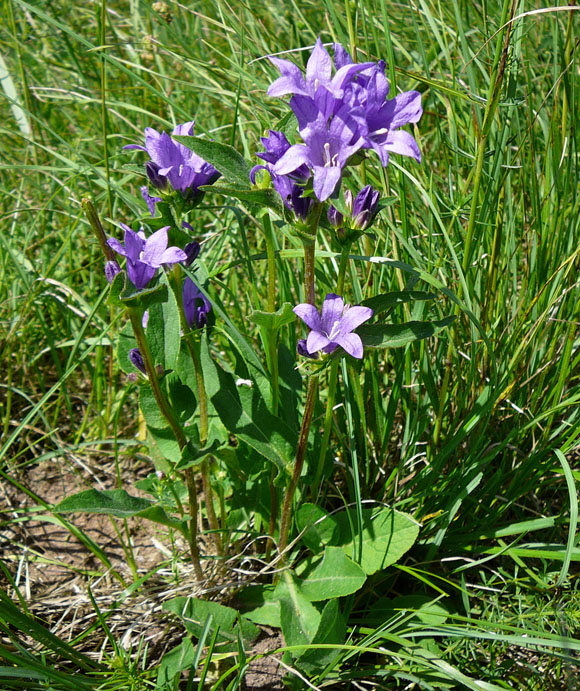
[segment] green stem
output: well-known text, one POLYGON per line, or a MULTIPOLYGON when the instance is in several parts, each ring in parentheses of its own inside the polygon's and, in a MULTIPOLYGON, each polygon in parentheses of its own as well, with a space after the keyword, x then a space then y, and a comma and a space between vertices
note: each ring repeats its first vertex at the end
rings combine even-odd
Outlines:
MULTIPOLYGON (((201 331, 192 330, 187 322, 183 308, 181 270, 175 265, 169 276, 170 282, 178 307, 184 339, 192 360, 195 374, 198 402, 199 430, 200 445, 203 449, 207 443, 209 431, 209 420, 207 395, 201 359, 201 331)), ((210 474, 209 460, 206 456, 202 462, 200 470, 209 526, 212 532, 212 537, 218 556, 224 554, 220 535, 220 525, 215 512, 210 474)))
MULTIPOLYGON (((333 412, 335 400, 339 361, 335 360, 331 363, 328 381, 328 389, 325 413, 322 441, 316 470, 312 487, 312 496, 317 493, 323 475, 326 457, 332 428, 333 412)), ((342 249, 339 265, 339 269, 337 281, 337 294, 341 295, 344 289, 344 282, 349 260, 350 245, 342 249)))
POLYGON ((318 203, 310 213, 308 221, 308 226, 305 233, 302 234, 302 239, 304 251, 304 282, 305 300, 310 304, 315 305, 315 265, 316 237, 321 214, 324 205, 318 203))
MULTIPOLYGON (((152 357, 142 324, 143 310, 129 307, 128 311, 133 330, 144 364, 147 376, 156 402, 162 414, 167 421, 181 450, 185 448, 187 440, 174 412, 161 389, 152 357)), ((199 580, 203 580, 203 572, 201 567, 199 550, 197 544, 197 521, 198 511, 197 496, 193 474, 190 468, 185 470, 185 477, 189 500, 190 510, 190 521, 188 539, 193 566, 196 576, 199 580)))
POLYGON ((285 494, 281 517, 279 547, 280 559, 280 566, 284 563, 285 557, 284 553, 288 545, 288 540, 291 521, 291 515, 294 495, 299 481, 304 463, 313 414, 317 398, 319 374, 312 374, 309 379, 307 393, 302 422, 294 466, 292 476, 285 494))

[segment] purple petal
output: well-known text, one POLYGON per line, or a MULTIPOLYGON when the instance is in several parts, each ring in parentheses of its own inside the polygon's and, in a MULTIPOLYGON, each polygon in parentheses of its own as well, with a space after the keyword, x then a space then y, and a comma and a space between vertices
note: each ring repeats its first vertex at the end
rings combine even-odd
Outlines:
POLYGON ((348 309, 343 315, 340 326, 340 331, 341 335, 346 335, 355 329, 373 316, 373 311, 371 308, 363 306, 355 306, 348 309))
POLYGON ((410 156, 420 162, 421 160, 421 154, 417 143, 411 134, 403 130, 399 130, 392 132, 390 132, 384 145, 385 150, 402 155, 410 156))
POLYGON ((316 81, 324 83, 330 81, 332 66, 332 61, 327 51, 324 47, 319 37, 316 42, 315 46, 307 63, 306 72, 306 78, 307 82, 314 82, 316 81))
POLYGON ((108 246, 112 248, 114 251, 122 256, 127 256, 126 251, 122 244, 116 238, 110 237, 107 241, 108 246))
POLYGON ((303 320, 310 329, 317 332, 322 330, 321 325, 320 315, 317 309, 313 305, 306 303, 302 303, 293 308, 293 312, 301 319, 303 320))
POLYGON ((291 94, 300 93, 308 96, 305 80, 299 67, 290 61, 273 57, 269 57, 270 61, 278 68, 282 76, 273 82, 267 92, 269 96, 278 97, 291 93, 291 94))
POLYGON ((322 330, 328 334, 332 331, 334 324, 341 319, 344 308, 344 303, 343 298, 335 294, 331 293, 326 295, 322 308, 321 319, 322 330))
POLYGON ((394 129, 410 123, 416 123, 421 118, 423 111, 421 100, 421 93, 414 91, 407 91, 396 96, 392 101, 395 111, 391 121, 390 128, 394 129))
POLYGON ((132 261, 137 261, 140 259, 140 255, 143 250, 145 243, 145 237, 143 231, 136 232, 127 226, 123 224, 122 225, 125 231, 124 235, 125 255, 128 258, 132 261))
POLYGON ((194 125, 195 121, 191 121, 176 126, 173 130, 171 135, 184 136, 189 136, 193 135, 194 125))
POLYGON ((187 253, 181 249, 175 246, 171 246, 164 251, 161 257, 161 264, 171 264, 183 262, 187 261, 188 257, 187 253))
POLYGON ((328 167, 318 166, 314 166, 313 188, 317 198, 322 202, 326 200, 333 195, 341 179, 342 171, 341 167, 332 166, 328 167))
POLYGON ((127 150, 131 150, 133 149, 138 150, 147 151, 145 147, 141 145, 133 144, 129 144, 131 145, 126 145, 122 147, 122 149, 127 150))
POLYGON ((159 267, 163 262, 163 256, 167 248, 168 237, 167 232, 170 226, 166 226, 153 233, 147 240, 143 252, 142 261, 152 267, 159 267))
POLYGON ((350 355, 356 358, 361 359, 363 356, 363 345, 359 336, 354 333, 340 335, 333 340, 339 345, 350 355))
POLYGON ((308 147, 302 144, 298 144, 290 147, 275 165, 273 168, 274 173, 278 175, 285 175, 294 171, 302 165, 310 163, 310 156, 308 147))
POLYGON ((323 349, 331 343, 327 336, 325 334, 315 331, 311 331, 307 337, 306 346, 308 353, 311 354, 323 349))
POLYGON ((129 279, 138 290, 144 289, 151 280, 155 274, 157 269, 143 262, 139 261, 134 262, 128 258, 127 265, 127 272, 129 279))

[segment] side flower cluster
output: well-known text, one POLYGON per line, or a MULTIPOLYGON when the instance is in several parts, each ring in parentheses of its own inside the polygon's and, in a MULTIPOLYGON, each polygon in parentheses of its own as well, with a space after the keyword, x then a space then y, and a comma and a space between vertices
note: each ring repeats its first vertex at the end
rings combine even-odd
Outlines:
POLYGON ((268 95, 276 97, 291 95, 290 106, 298 122, 298 131, 304 143, 290 145, 283 133, 270 131, 270 136, 262 141, 267 151, 258 155, 266 161, 265 168, 271 173, 274 185, 288 206, 293 204, 293 184, 302 184, 311 177, 315 197, 322 202, 337 194, 343 173, 351 158, 361 150, 371 149, 376 152, 382 165, 387 166, 391 152, 408 156, 420 161, 421 157, 418 145, 411 134, 401 129, 405 125, 418 122, 422 114, 421 95, 418 91, 407 91, 387 100, 389 89, 384 62, 354 63, 346 50, 339 44, 334 45, 334 61, 318 39, 307 64, 305 75, 292 61, 271 57, 272 62, 282 75, 269 87, 268 95))

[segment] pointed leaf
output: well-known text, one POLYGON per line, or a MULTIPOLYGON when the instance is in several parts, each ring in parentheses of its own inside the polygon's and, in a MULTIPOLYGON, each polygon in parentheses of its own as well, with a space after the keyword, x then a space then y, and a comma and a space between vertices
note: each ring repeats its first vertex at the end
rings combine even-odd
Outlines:
POLYGON ((455 320, 456 316, 450 316, 441 320, 432 322, 422 321, 412 321, 399 324, 381 324, 361 325, 356 332, 362 340, 365 347, 391 348, 404 346, 411 342, 428 338, 434 335, 451 324, 455 320))
POLYGON ((243 189, 250 189, 250 184, 249 176, 252 165, 243 158, 243 157, 236 149, 229 145, 193 136, 173 136, 172 138, 189 148, 206 161, 212 164, 222 175, 227 181, 243 189))

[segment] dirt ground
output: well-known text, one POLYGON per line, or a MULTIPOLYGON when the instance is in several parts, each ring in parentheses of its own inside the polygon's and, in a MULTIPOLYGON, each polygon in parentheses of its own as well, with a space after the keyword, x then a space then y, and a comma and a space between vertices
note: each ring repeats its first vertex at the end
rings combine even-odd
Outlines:
MULTIPOLYGON (((104 515, 68 514, 64 517, 101 547, 113 569, 108 569, 67 527, 58 522, 22 489, 8 483, 0 484, 0 557, 27 603, 30 611, 63 640, 69 641, 90 628, 98 620, 91 596, 101 612, 112 612, 106 620, 115 638, 128 651, 139 651, 146 642, 148 649, 148 666, 155 666, 183 638, 183 630, 176 619, 162 609, 162 602, 181 595, 203 596, 205 584, 197 583, 192 569, 183 557, 188 549, 180 536, 171 540, 164 527, 140 519, 114 520, 104 515), (124 591, 134 580, 123 549, 123 543, 132 545, 132 551, 139 578, 153 571, 141 587, 128 594, 124 591)), ((105 489, 116 488, 114 463, 93 457, 55 460, 30 465, 17 475, 18 483, 51 506, 68 496, 88 488, 105 489)), ((258 658, 251 663, 245 679, 247 689, 270 691, 284 688, 282 682, 284 670, 278 662, 280 656, 273 654, 258 658)), ((83 653, 99 659, 107 650, 108 643, 101 627, 96 625, 95 631, 83 640, 83 653)), ((264 631, 248 655, 269 653, 284 644, 277 631, 264 631)), ((131 485, 152 470, 148 463, 134 464, 128 476, 124 468, 125 488, 133 495, 141 494, 131 485)), ((227 583, 221 588, 213 582, 210 598, 219 599, 220 591, 227 593, 227 583)), ((9 581, 0 574, 0 585, 14 594, 9 581)))

